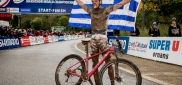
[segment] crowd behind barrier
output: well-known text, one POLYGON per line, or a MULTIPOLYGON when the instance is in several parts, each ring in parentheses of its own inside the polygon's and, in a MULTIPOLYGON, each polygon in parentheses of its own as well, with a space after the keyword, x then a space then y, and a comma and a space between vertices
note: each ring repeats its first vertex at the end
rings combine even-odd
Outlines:
MULTIPOLYGON (((151 59, 152 60, 164 62, 173 64, 180 65, 182 66, 182 38, 180 37, 119 37, 120 43, 122 44, 124 51, 125 54, 131 55, 147 59, 151 59)), ((115 37, 113 36, 109 36, 108 39, 109 37, 108 41, 110 46, 114 43, 116 44, 117 43, 115 37)), ((117 50, 117 47, 116 48, 117 50)))
POLYGON ((84 35, 86 37, 91 33, 87 32, 81 32, 83 31, 77 32, 72 32, 74 31, 70 32, 58 31, 53 31, 55 32, 51 31, 47 30, 48 31, 40 30, 33 30, 32 28, 22 29, 15 29, 12 27, 1 27, 0 25, 0 37, 6 36, 7 37, 18 37, 33 36, 41 36, 45 37, 55 35, 59 36, 72 35, 84 35))
POLYGON ((15 29, 12 27, 1 27, 0 25, 0 50, 8 49, 12 48, 16 48, 21 47, 34 45, 48 43, 54 42, 67 40, 80 39, 90 36, 89 33, 90 32, 81 32, 83 31, 78 32, 74 32, 54 31, 55 32, 50 31, 46 30, 48 31, 38 30, 34 30, 30 28, 24 29, 15 29))

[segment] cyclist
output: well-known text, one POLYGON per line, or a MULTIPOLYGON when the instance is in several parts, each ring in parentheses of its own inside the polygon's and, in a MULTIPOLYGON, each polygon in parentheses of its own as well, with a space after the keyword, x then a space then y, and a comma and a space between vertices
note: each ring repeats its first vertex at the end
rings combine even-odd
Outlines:
MULTIPOLYGON (((130 2, 132 0, 123 0, 115 5, 113 6, 109 6, 105 8, 101 8, 102 0, 92 0, 92 2, 93 8, 90 8, 85 5, 82 1, 78 0, 76 0, 77 4, 80 6, 87 12, 91 15, 91 20, 92 32, 91 43, 90 41, 91 45, 91 49, 92 51, 91 55, 92 55, 99 52, 99 50, 102 51, 107 48, 108 44, 107 46, 107 35, 106 37, 107 29, 107 20, 110 13, 116 10, 122 6, 130 2)), ((114 79, 113 68, 111 67, 109 67, 109 71, 108 73, 111 81, 111 85, 114 85, 114 79)), ((97 70, 94 74, 95 85, 99 85, 98 78, 98 72, 97 70)), ((93 63, 93 67, 98 63, 99 59, 99 57, 95 57, 93 58, 92 59, 93 63)), ((110 58, 108 58, 105 62, 107 63, 109 60, 110 62, 110 58)))

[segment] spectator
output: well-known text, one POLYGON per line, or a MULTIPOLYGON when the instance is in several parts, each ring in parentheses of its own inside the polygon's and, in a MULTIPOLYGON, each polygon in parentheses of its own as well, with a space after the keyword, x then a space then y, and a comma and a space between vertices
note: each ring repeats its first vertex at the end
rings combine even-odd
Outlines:
POLYGON ((32 31, 29 29, 27 33, 27 36, 33 36, 32 31))
POLYGON ((181 37, 181 29, 179 25, 177 25, 176 20, 176 18, 172 18, 172 22, 171 26, 169 26, 168 32, 168 36, 171 37, 181 37))
POLYGON ((139 36, 140 34, 140 32, 138 28, 136 28, 135 31, 131 31, 130 34, 130 36, 139 36))
POLYGON ((17 29, 15 30, 14 31, 14 37, 18 37, 18 33, 19 33, 17 29))
POLYGON ((23 32, 22 31, 18 31, 18 34, 17 34, 19 38, 22 37, 23 37, 23 32))
POLYGON ((52 36, 53 35, 52 31, 49 31, 49 35, 52 36))
POLYGON ((3 33, 3 29, 0 25, 0 37, 1 37, 3 33))
POLYGON ((157 23, 155 22, 153 22, 153 24, 151 28, 149 30, 148 35, 152 37, 156 37, 160 36, 160 31, 158 27, 157 28, 157 23))
POLYGON ((26 36, 27 34, 27 33, 25 29, 22 29, 23 36, 26 36))
POLYGON ((3 33, 2 36, 8 36, 8 33, 7 28, 4 27, 3 29, 3 33))

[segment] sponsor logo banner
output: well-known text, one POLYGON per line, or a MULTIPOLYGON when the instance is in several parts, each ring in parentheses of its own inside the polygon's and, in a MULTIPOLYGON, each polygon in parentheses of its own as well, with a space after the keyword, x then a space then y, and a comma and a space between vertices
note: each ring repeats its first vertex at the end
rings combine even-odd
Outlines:
POLYGON ((159 61, 167 62, 169 63, 178 64, 178 62, 177 62, 179 58, 180 52, 181 54, 180 50, 181 44, 181 39, 177 37, 160 37, 156 38, 150 38, 149 42, 148 51, 148 58, 159 61))
POLYGON ((6 8, 0 8, 0 12, 6 12, 6 8))
POLYGON ((130 37, 129 43, 128 46, 128 50, 127 54, 136 56, 145 57, 146 57, 146 55, 149 43, 148 44, 149 38, 145 37, 130 37))
POLYGON ((19 8, 7 8, 7 10, 5 11, 15 13, 19 13, 19 8))
POLYGON ((64 41, 64 36, 59 36, 58 39, 58 41, 64 41))
POLYGON ((20 12, 31 12, 31 8, 20 8, 20 12))
POLYGON ((8 49, 11 48, 15 48, 20 47, 20 42, 18 38, 4 37, 0 37, 0 50, 8 49))
POLYGON ((30 46, 31 45, 30 42, 29 36, 25 36, 25 37, 20 38, 21 42, 21 46, 23 47, 26 46, 30 46))
POLYGON ((0 20, 3 20, 8 21, 12 19, 12 14, 7 14, 9 13, 5 14, 7 13, 0 13, 0 20))
MULTIPOLYGON (((126 54, 128 50, 129 37, 118 37, 121 44, 124 50, 125 55, 126 54)), ((108 38, 108 42, 109 46, 112 46, 112 43, 117 44, 116 40, 114 36, 109 36, 108 38)), ((116 51, 118 51, 118 48, 116 46, 116 51)))
POLYGON ((48 37, 44 37, 44 43, 49 43, 48 37))

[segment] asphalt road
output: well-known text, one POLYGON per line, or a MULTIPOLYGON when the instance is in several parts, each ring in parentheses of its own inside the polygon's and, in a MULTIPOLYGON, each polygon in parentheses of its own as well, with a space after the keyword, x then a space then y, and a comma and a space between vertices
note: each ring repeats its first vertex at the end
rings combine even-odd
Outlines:
MULTIPOLYGON (((76 49, 75 48, 75 44, 81 41, 79 40, 70 40, 72 41, 67 41, 51 43, 46 44, 38 45, 27 47, 18 48, 7 50, 1 50, 0 53, 0 85, 56 85, 55 82, 55 71, 58 64, 66 55, 73 54, 77 54, 81 56, 83 56, 85 55, 76 49)), ((160 84, 144 79, 143 80, 142 85, 160 85, 160 84)), ((85 83, 85 85, 88 85, 88 83, 85 83)))

